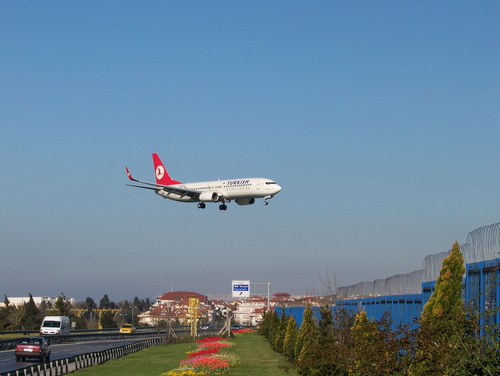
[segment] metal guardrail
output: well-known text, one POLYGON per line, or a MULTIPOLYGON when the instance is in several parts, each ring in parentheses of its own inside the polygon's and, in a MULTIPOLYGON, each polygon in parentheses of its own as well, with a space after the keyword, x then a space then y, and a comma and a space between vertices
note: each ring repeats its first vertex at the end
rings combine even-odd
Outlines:
MULTIPOLYGON (((49 339, 51 343, 71 342, 80 341, 112 340, 121 339, 126 339, 140 337, 156 337, 166 332, 162 331, 154 331, 134 333, 120 333, 115 331, 113 332, 86 333, 65 335, 45 335, 44 337, 49 339)), ((18 342, 20 337, 19 337, 0 340, 0 350, 7 350, 15 348, 15 347, 18 342)), ((36 332, 34 333, 37 335, 40 333, 36 332)))
POLYGON ((0 350, 6 350, 15 348, 16 344, 19 342, 19 338, 8 338, 10 339, 0 340, 0 350))
MULTIPOLYGON (((167 332, 165 330, 159 331, 151 327, 145 327, 141 330, 139 330, 134 333, 119 333, 118 329, 98 330, 81 330, 72 332, 70 335, 44 335, 53 343, 84 341, 111 340, 122 339, 164 336, 167 332)), ((3 340, 0 340, 0 351, 14 349, 19 340, 20 337, 16 337, 3 340)), ((14 331, 10 332, 0 332, 0 334, 17 334, 17 333, 25 335, 39 335, 39 331, 21 331, 17 332, 14 331)), ((187 325, 173 328, 176 334, 183 334, 191 332, 187 325)), ((200 335, 204 335, 213 334, 219 330, 215 328, 213 329, 205 330, 197 332, 200 335)))
MULTIPOLYGON (((89 329, 71 330, 71 334, 94 333, 100 333, 117 332, 121 329, 117 328, 109 328, 107 329, 89 329)), ((20 336, 31 335, 37 335, 41 332, 38 330, 19 330, 15 331, 0 331, 0 336, 5 335, 19 334, 20 336)), ((142 327, 136 327, 136 332, 147 331, 156 331, 158 327, 147 326, 142 327)), ((184 328, 191 328, 188 326, 179 326, 175 328, 183 329, 184 328)))
POLYGON ((118 358, 151 346, 161 344, 163 338, 158 337, 150 339, 143 340, 134 343, 105 350, 98 352, 87 353, 75 356, 30 366, 7 372, 1 373, 0 376, 54 376, 63 375, 67 373, 76 371, 80 369, 104 363, 109 360, 118 358))

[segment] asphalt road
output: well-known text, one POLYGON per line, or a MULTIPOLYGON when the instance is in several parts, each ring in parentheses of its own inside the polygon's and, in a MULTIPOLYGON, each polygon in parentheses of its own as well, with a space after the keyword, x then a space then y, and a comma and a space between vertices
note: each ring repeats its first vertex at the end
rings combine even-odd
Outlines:
MULTIPOLYGON (((65 358, 83 354, 96 351, 101 351, 130 344, 142 340, 140 337, 136 339, 113 340, 101 341, 76 342, 57 344, 51 344, 51 361, 65 358)), ((8 350, 4 351, 0 351, 0 374, 11 371, 31 365, 39 363, 39 361, 32 359, 22 362, 16 362, 14 352, 14 350, 8 350)))

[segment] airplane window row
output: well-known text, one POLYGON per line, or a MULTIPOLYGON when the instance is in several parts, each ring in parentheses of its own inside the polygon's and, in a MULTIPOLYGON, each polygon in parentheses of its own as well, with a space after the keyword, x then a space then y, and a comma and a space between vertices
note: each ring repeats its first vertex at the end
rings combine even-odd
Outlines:
MULTIPOLYGON (((221 187, 223 186, 211 187, 207 187, 195 188, 193 189, 201 190, 218 189, 226 188, 226 189, 230 188, 234 188, 247 187, 251 186, 251 184, 247 184, 243 185, 239 185, 229 186, 221 187)), ((268 184, 270 183, 265 183, 268 184)))

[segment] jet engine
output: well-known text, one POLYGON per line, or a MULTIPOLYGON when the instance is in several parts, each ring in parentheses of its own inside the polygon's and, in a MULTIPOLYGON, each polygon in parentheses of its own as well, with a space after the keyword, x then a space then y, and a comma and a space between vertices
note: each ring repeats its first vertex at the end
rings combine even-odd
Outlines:
POLYGON ((246 198, 244 199, 236 199, 235 202, 239 205, 251 205, 255 203, 255 198, 246 198))
POLYGON ((218 201, 220 196, 219 195, 217 192, 202 192, 199 196, 199 201, 204 202, 214 202, 218 201))

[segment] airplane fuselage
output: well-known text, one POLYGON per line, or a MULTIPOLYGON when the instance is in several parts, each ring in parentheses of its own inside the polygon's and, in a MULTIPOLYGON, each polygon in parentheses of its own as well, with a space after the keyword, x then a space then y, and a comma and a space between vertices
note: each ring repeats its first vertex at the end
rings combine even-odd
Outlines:
POLYGON ((169 192, 160 188, 155 192, 160 196, 177 201, 186 202, 201 202, 199 201, 211 202, 237 200, 248 198, 263 198, 272 196, 282 189, 276 183, 269 179, 261 178, 244 178, 238 179, 222 180, 179 184, 170 186, 188 190, 201 191, 205 193, 209 193, 209 195, 205 194, 205 199, 198 199, 177 193, 173 192, 169 192))

